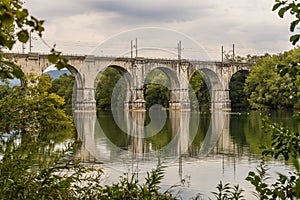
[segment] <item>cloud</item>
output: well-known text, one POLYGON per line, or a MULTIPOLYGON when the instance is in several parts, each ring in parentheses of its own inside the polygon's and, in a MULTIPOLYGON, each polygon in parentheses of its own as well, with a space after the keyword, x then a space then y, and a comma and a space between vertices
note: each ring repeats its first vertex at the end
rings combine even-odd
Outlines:
POLYGON ((113 0, 105 1, 90 1, 93 8, 97 8, 100 12, 110 12, 117 13, 124 21, 128 21, 132 20, 141 22, 146 21, 168 22, 173 21, 188 21, 202 16, 206 16, 209 14, 209 10, 213 9, 212 4, 207 1, 189 0, 191 1, 176 1, 162 0, 157 3, 157 1, 149 0, 142 1, 138 0, 119 1, 113 0))
MULTIPOLYGON (((46 31, 45 36, 50 40, 94 42, 96 44, 120 32, 140 27, 147 27, 151 26, 167 28, 182 32, 193 38, 218 57, 220 46, 223 45, 229 49, 234 42, 241 54, 259 54, 264 52, 262 51, 279 52, 291 48, 288 39, 290 34, 288 30, 289 18, 282 20, 271 9, 274 2, 271 0, 267 1, 255 0, 250 1, 246 0, 218 0, 210 1, 192 0, 180 1, 162 0, 158 1, 148 0, 117 0, 54 0, 50 1, 42 0, 29 0, 25 4, 33 15, 46 20, 46 31)), ((155 35, 152 37, 160 37, 155 35)))

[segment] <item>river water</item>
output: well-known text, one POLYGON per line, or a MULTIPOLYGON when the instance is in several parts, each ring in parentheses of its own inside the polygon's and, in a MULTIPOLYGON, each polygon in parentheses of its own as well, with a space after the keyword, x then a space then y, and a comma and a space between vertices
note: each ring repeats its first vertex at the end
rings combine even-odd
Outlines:
MULTIPOLYGON (((104 183, 109 184, 118 180, 120 175, 136 173, 141 180, 146 176, 146 172, 154 168, 159 162, 166 166, 165 177, 161 185, 163 191, 176 184, 180 185, 175 190, 184 199, 190 199, 200 193, 203 199, 207 199, 212 196, 211 192, 216 190, 217 184, 221 181, 225 183, 238 184, 245 190, 244 194, 247 199, 256 199, 251 192, 255 190, 245 179, 249 171, 254 171, 261 161, 261 154, 260 145, 270 145, 271 137, 262 128, 262 117, 266 115, 274 122, 281 122, 294 129, 298 128, 291 112, 276 111, 262 113, 258 111, 240 112, 184 112, 166 111, 158 109, 148 112, 123 112, 119 113, 105 112, 100 112, 96 114, 88 113, 75 113, 75 120, 79 138, 83 140, 83 149, 80 153, 81 158, 90 164, 99 166, 104 168, 105 172, 103 179, 104 183)), ((278 172, 285 173, 293 168, 288 162, 269 160, 267 164, 271 178, 278 172)))

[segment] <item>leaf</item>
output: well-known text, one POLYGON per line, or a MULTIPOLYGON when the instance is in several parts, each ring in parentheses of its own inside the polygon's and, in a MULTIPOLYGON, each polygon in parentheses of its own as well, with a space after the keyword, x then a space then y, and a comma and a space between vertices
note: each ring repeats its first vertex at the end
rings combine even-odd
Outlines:
POLYGON ((8 39, 8 40, 3 41, 6 43, 4 45, 8 48, 9 48, 10 51, 15 43, 15 41, 13 40, 8 39))
POLYGON ((27 42, 29 38, 29 34, 27 30, 21 30, 21 31, 17 33, 18 39, 20 42, 25 43, 27 42))
POLYGON ((299 159, 294 158, 296 159, 293 159, 293 163, 295 168, 296 168, 297 172, 299 172, 300 170, 300 164, 298 160, 299 159))
POLYGON ((290 43, 291 41, 294 46, 299 40, 300 36, 299 34, 298 34, 294 35, 290 37, 290 43))
POLYGON ((25 76, 24 75, 24 74, 20 67, 16 66, 13 68, 13 72, 12 72, 15 77, 19 79, 25 76))
POLYGON ((298 178, 295 188, 296 192, 296 197, 299 198, 300 196, 300 179, 298 178))
POLYGON ((59 58, 59 56, 57 54, 53 53, 48 55, 48 60, 52 63, 54 64, 58 62, 59 58))
POLYGON ((297 20, 293 20, 295 21, 291 22, 290 27, 290 31, 293 32, 294 32, 296 26, 297 26, 300 21, 299 19, 297 20))
POLYGON ((288 73, 288 68, 282 68, 279 73, 281 77, 282 77, 288 73))
POLYGON ((276 3, 273 7, 272 10, 273 11, 274 11, 280 7, 282 5, 281 2, 276 3))
POLYGON ((282 63, 280 64, 279 64, 275 67, 280 70, 286 67, 286 65, 282 63))
POLYGON ((282 19, 284 16, 285 11, 286 13, 286 8, 285 7, 281 8, 278 12, 278 14, 282 19))

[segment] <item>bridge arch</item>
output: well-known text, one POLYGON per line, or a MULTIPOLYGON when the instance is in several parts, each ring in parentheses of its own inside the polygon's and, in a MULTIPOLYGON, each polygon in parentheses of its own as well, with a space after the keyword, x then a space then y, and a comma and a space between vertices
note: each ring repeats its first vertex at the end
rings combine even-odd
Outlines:
POLYGON ((81 73, 77 70, 77 68, 71 65, 68 65, 67 68, 71 73, 72 74, 74 75, 75 79, 76 87, 79 88, 83 88, 83 77, 81 73))
POLYGON ((209 68, 196 66, 192 72, 190 74, 189 78, 191 78, 194 73, 198 70, 204 74, 204 79, 207 86, 210 94, 211 104, 211 110, 226 109, 224 108, 230 107, 230 103, 228 91, 224 83, 220 77, 217 72, 209 68))
MULTIPOLYGON (((114 106, 118 105, 118 106, 122 105, 123 109, 127 110, 131 109, 131 102, 134 97, 133 96, 132 87, 133 89, 133 84, 134 84, 132 76, 128 70, 122 66, 114 64, 108 64, 110 65, 106 66, 100 70, 99 71, 96 77, 94 83, 95 81, 95 92, 97 89, 97 82, 102 75, 106 70, 110 68, 116 70, 121 76, 121 77, 115 84, 112 89, 111 100, 110 104, 112 105, 112 101, 114 101, 115 105, 114 106), (116 98, 116 96, 119 96, 118 89, 124 85, 124 80, 126 85, 125 94, 122 98, 123 99, 116 98)), ((120 107, 116 108, 119 109, 120 107)))
POLYGON ((146 78, 153 70, 158 69, 162 71, 168 78, 170 82, 170 89, 179 88, 180 86, 180 81, 178 76, 176 72, 176 71, 173 70, 167 67, 167 66, 160 65, 158 66, 150 68, 152 69, 146 70, 146 74, 145 72, 144 77, 143 84, 147 84, 145 82, 146 78))
POLYGON ((194 70, 194 71, 189 78, 189 96, 191 104, 191 109, 194 110, 198 110, 205 111, 209 109, 210 109, 211 103, 211 96, 209 88, 208 90, 208 85, 209 81, 206 75, 200 70, 194 70))
POLYGON ((145 66, 145 70, 143 82, 143 85, 147 84, 146 79, 149 74, 154 70, 157 69, 161 71, 168 77, 170 84, 171 85, 163 85, 166 87, 170 90, 170 97, 169 104, 169 108, 174 110, 181 109, 182 107, 181 102, 182 104, 183 97, 182 90, 185 84, 183 84, 183 80, 173 68, 167 65, 161 64, 151 64, 147 66, 145 66))
MULTIPOLYGON (((73 110, 79 110, 85 108, 85 106, 81 104, 85 100, 84 97, 84 93, 87 93, 85 92, 84 83, 84 77, 77 68, 78 67, 68 64, 66 68, 67 68, 74 77, 75 79, 75 83, 74 88, 75 92, 73 92, 73 110)), ((88 94, 91 96, 94 94, 88 94)))
POLYGON ((232 75, 229 82, 229 95, 231 102, 231 108, 234 109, 247 109, 249 106, 246 94, 245 94, 244 90, 246 79, 249 74, 249 71, 247 70, 242 69, 240 70, 239 70, 232 75))

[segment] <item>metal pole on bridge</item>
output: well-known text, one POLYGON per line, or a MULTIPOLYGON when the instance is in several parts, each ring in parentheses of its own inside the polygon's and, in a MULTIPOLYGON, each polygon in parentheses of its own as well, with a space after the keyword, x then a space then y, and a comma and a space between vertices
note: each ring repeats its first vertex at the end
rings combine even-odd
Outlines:
POLYGON ((138 57, 138 39, 137 37, 135 42, 137 43, 135 44, 136 50, 136 57, 138 57))
POLYGON ((221 66, 223 66, 223 59, 224 55, 223 57, 224 51, 223 44, 221 47, 221 66))
POLYGON ((179 41, 178 46, 178 59, 181 60, 181 49, 182 51, 181 45, 182 47, 181 41, 179 41))
POLYGON ((131 45, 130 50, 131 54, 131 58, 133 58, 133 41, 131 39, 131 45))
POLYGON ((233 43, 233 58, 232 59, 234 63, 235 57, 235 45, 233 43))

